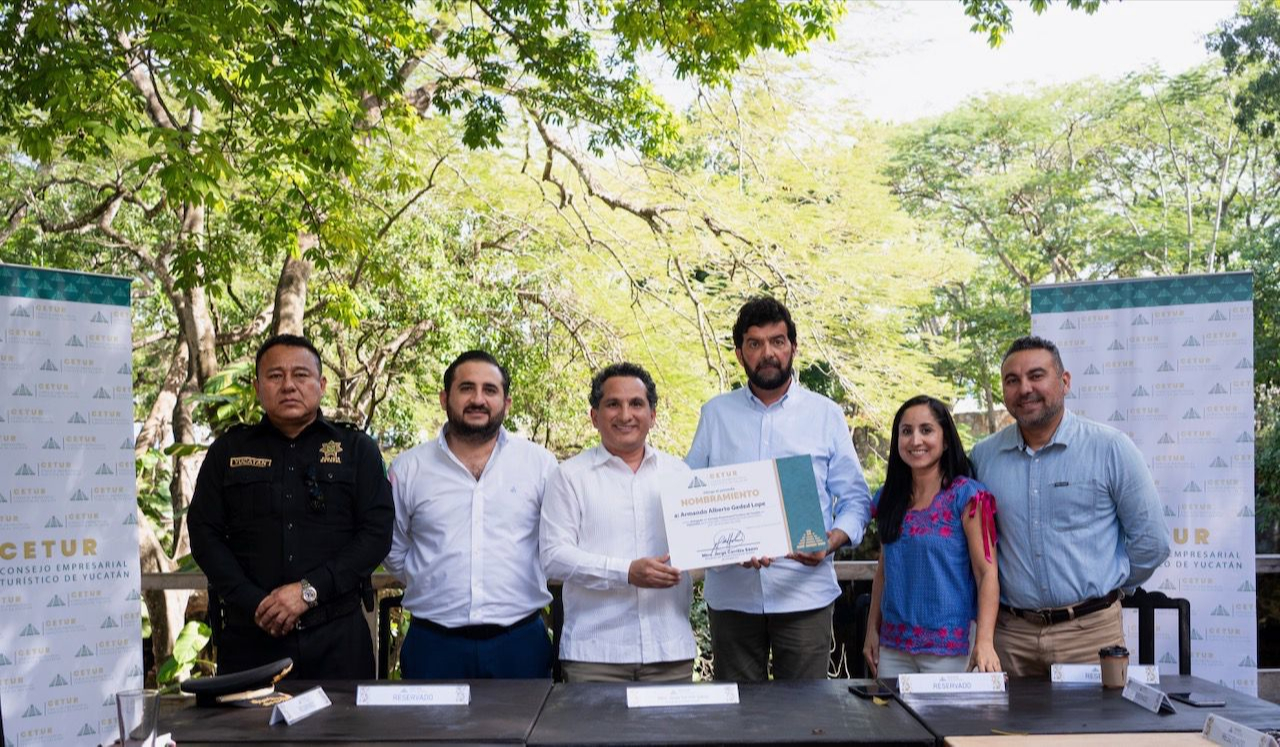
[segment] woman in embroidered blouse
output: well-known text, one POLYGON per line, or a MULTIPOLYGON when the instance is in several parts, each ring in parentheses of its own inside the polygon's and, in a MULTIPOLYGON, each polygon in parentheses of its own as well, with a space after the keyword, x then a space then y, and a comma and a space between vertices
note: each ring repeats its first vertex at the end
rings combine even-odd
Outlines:
POLYGON ((902 673, 927 672, 1002 671, 993 643, 999 596, 995 550, 994 497, 976 480, 947 407, 936 398, 920 395, 905 402, 895 415, 885 483, 874 499, 873 512, 882 545, 881 557, 876 569, 863 654, 874 676, 894 677, 902 673), (970 623, 977 620, 970 653, 970 623))

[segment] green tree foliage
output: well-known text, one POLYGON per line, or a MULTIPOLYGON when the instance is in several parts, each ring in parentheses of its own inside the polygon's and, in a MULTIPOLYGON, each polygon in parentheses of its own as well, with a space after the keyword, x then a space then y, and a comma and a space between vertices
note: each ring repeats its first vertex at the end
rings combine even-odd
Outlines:
POLYGON ((1236 121, 1243 132, 1256 131, 1266 137, 1274 136, 1280 113, 1280 39, 1280 5, 1274 0, 1245 0, 1234 17, 1222 23, 1219 29, 1209 37, 1208 47, 1221 55, 1227 75, 1245 77, 1245 83, 1235 96, 1237 110, 1236 121))

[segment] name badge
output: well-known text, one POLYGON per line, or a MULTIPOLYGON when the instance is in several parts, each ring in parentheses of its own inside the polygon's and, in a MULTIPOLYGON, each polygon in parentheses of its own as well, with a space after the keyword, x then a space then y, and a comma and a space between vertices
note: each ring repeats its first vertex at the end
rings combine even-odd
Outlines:
POLYGON ((429 706, 468 705, 471 699, 470 686, 466 684, 459 685, 360 685, 357 689, 356 706, 429 706))
MULTIPOLYGON (((1056 663, 1051 666, 1051 681, 1055 683, 1078 683, 1101 684, 1101 666, 1094 664, 1060 664, 1056 663)), ((1158 685, 1160 681, 1159 667, 1155 665, 1131 665, 1128 670, 1128 679, 1151 685, 1158 685)))
POLYGON ((1154 687, 1130 679, 1126 684, 1123 693, 1123 697, 1154 713, 1164 712, 1171 713, 1176 713, 1176 709, 1172 705, 1165 693, 1154 687))
POLYGON ((739 704, 738 686, 735 682, 730 684, 706 684, 671 686, 627 687, 627 708, 664 707, 695 705, 708 705, 739 704))
POLYGON ((331 705, 331 701, 321 687, 316 687, 286 701, 282 702, 274 706, 270 718, 269 725, 275 725, 282 721, 291 726, 296 723, 331 705))
POLYGON ((1277 747, 1277 740, 1271 736, 1233 721, 1214 715, 1209 715, 1206 719, 1202 732, 1203 737, 1216 744, 1226 747, 1277 747))
POLYGON ((1006 691, 1006 676, 1004 672, 973 673, 923 674, 901 674, 898 679, 899 692, 903 695, 974 693, 1002 693, 1006 691))

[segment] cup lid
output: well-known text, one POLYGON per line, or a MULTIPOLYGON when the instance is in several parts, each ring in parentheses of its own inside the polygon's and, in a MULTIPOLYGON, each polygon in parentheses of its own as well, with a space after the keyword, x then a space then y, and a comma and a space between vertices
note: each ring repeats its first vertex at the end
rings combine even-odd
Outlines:
POLYGON ((1131 654, 1126 647, 1117 645, 1103 648, 1099 650, 1099 656, 1108 658, 1115 657, 1127 657, 1131 654))

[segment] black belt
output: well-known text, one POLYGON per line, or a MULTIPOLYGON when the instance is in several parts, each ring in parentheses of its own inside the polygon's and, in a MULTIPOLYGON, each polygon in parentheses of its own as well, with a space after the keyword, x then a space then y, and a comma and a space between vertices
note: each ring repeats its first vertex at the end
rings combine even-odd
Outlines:
POLYGON ((414 617, 410 620, 412 625, 441 634, 475 640, 487 640, 524 625, 528 624, 540 616, 541 611, 535 611, 510 625, 484 624, 451 628, 440 625, 422 617, 414 617))
POLYGON ((1109 607, 1122 597, 1118 588, 1105 596, 1086 600, 1074 606, 1058 609, 1033 610, 1015 608, 1004 604, 1000 604, 1000 609, 1033 623, 1045 625, 1052 625, 1080 618, 1109 607))
POLYGON ((297 631, 317 627, 330 621, 350 614, 360 607, 361 601, 361 595, 357 592, 351 592, 331 602, 320 605, 303 613, 296 626, 297 631))

